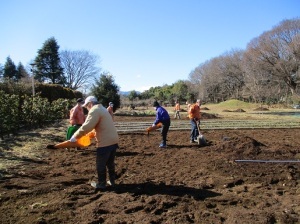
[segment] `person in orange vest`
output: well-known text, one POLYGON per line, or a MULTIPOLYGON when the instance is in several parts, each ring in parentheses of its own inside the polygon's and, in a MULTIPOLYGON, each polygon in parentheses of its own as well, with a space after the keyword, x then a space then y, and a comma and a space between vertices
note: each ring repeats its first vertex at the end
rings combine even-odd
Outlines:
POLYGON ((178 101, 177 100, 175 107, 175 114, 174 118, 177 119, 177 118, 180 119, 180 105, 178 101))
POLYGON ((107 110, 110 114, 114 122, 114 117, 113 108, 114 104, 111 102, 109 102, 109 107, 108 105, 107 110))
POLYGON ((199 98, 194 105, 193 103, 189 108, 189 112, 188 112, 191 125, 190 143, 197 143, 197 138, 199 135, 198 126, 200 122, 200 108, 201 102, 199 98))

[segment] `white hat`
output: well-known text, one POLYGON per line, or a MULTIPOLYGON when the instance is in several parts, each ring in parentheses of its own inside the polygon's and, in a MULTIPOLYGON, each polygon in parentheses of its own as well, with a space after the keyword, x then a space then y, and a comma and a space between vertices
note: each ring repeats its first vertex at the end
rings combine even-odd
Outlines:
POLYGON ((85 100, 84 104, 81 106, 84 106, 85 107, 88 103, 93 102, 98 102, 97 98, 94 96, 88 96, 85 100))

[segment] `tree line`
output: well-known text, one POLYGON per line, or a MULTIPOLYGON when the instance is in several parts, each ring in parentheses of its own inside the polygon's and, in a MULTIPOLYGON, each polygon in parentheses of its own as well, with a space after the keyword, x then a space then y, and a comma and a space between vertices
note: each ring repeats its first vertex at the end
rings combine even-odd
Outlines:
POLYGON ((172 104, 176 101, 194 101, 199 98, 206 102, 215 103, 227 100, 232 98, 250 102, 258 102, 270 104, 283 102, 288 103, 299 103, 300 33, 300 18, 288 20, 284 20, 270 30, 251 40, 247 45, 245 50, 239 49, 234 49, 200 64, 189 73, 187 80, 179 80, 171 85, 153 87, 141 93, 133 90, 121 100, 118 85, 114 83, 113 77, 107 72, 101 72, 101 68, 97 65, 99 57, 88 51, 59 50, 58 44, 54 37, 48 39, 44 44, 31 64, 31 68, 27 69, 20 63, 16 67, 9 56, 3 67, 0 64, 0 76, 2 81, 7 78, 16 82, 29 77, 33 75, 35 82, 61 85, 74 90, 87 90, 87 84, 93 87, 88 92, 100 97, 104 94, 104 103, 115 100, 116 109, 124 102, 134 103, 138 100, 146 101, 150 99, 155 99, 172 104), (109 92, 102 85, 110 87, 109 92))
POLYGON ((276 103, 292 101, 299 102, 300 54, 300 18, 289 20, 284 20, 270 30, 263 33, 249 42, 245 50, 232 50, 205 62, 196 67, 189 75, 190 80, 198 91, 198 95, 206 101, 217 103, 231 98, 250 101, 251 102, 276 103))

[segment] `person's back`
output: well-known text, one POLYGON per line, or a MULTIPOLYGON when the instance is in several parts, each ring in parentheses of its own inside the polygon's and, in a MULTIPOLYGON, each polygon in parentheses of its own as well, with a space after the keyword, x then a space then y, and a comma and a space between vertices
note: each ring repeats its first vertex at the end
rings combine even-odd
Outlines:
POLYGON ((191 129, 190 140, 191 143, 195 143, 197 138, 199 134, 198 127, 200 123, 200 109, 201 101, 198 99, 195 104, 191 105, 189 109, 189 117, 191 125, 191 129))
POLYGON ((194 119, 199 120, 200 118, 200 107, 196 102, 195 104, 191 105, 189 109, 189 117, 190 119, 194 119))
POLYGON ((95 129, 96 133, 97 148, 98 147, 102 147, 118 143, 118 135, 117 130, 111 117, 106 108, 104 108, 102 104, 98 104, 98 105, 93 106, 89 112, 85 122, 81 129, 80 128, 78 135, 76 135, 80 137, 83 136, 85 132, 86 133, 94 129, 95 129))

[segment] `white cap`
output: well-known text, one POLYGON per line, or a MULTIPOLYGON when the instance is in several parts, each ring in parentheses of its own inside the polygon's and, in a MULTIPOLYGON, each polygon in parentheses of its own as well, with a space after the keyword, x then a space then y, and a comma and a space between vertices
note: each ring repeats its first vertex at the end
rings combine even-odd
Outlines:
POLYGON ((81 106, 84 106, 85 107, 88 103, 93 102, 98 102, 97 98, 94 96, 88 96, 85 100, 84 104, 81 106))

